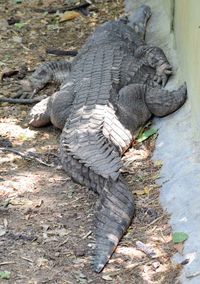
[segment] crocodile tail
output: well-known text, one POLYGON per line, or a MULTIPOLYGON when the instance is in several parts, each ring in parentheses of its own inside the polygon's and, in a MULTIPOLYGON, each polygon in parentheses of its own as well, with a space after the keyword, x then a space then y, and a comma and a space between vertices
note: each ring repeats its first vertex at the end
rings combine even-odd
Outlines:
POLYGON ((118 176, 117 180, 107 179, 96 173, 89 167, 88 167, 72 156, 66 154, 65 156, 61 147, 61 154, 63 167, 75 181, 90 188, 99 194, 100 198, 98 204, 94 222, 94 228, 95 246, 94 255, 92 261, 93 270, 98 273, 101 272, 104 267, 109 260, 123 235, 129 226, 134 214, 134 204, 133 197, 126 184, 123 180, 121 175, 118 176))
POLYGON ((129 226, 134 214, 134 203, 133 198, 121 176, 117 181, 107 180, 101 193, 100 200, 97 210, 95 221, 95 245, 93 261, 93 270, 98 273, 101 272, 104 267, 109 260, 112 254, 116 248, 119 242, 123 235, 126 231, 129 226))
POLYGON ((80 118, 80 110, 74 113, 70 118, 63 129, 60 142, 60 154, 63 167, 70 176, 77 182, 90 188, 99 194, 100 200, 100 204, 97 210, 98 211, 95 219, 96 229, 94 230, 96 247, 93 262, 93 267, 96 272, 100 272, 108 261, 124 233, 127 229, 132 219, 134 210, 133 198, 121 176, 120 172, 121 162, 120 151, 115 147, 122 144, 120 142, 115 145, 107 138, 109 135, 112 140, 121 141, 118 136, 127 137, 121 134, 125 133, 116 124, 116 128, 119 129, 118 133, 113 133, 112 129, 114 128, 115 122, 114 112, 108 112, 107 107, 97 105, 95 109, 91 112, 85 108, 85 119, 80 118), (102 112, 105 117, 103 125, 102 112), (105 138, 104 132, 107 136, 105 138), (103 132, 103 126, 105 131, 103 132))

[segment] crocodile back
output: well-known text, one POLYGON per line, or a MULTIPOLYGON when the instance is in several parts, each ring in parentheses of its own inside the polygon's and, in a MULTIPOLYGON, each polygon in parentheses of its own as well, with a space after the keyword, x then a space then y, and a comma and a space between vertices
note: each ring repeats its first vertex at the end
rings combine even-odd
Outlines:
POLYGON ((121 40, 116 41, 111 44, 107 41, 107 35, 106 39, 97 45, 95 40, 94 46, 90 46, 86 53, 84 47, 77 60, 72 64, 71 79, 73 83, 74 101, 71 110, 71 114, 63 130, 61 138, 61 145, 65 150, 65 155, 73 155, 81 162, 92 168, 92 170, 106 178, 110 177, 115 180, 118 176, 121 165, 120 158, 120 154, 117 149, 103 134, 103 130, 105 119, 110 114, 109 107, 110 98, 116 94, 122 86, 120 71, 124 61, 128 54, 130 54, 130 50, 126 43, 121 40))
MULTIPOLYGON (((100 272, 106 264, 121 238, 131 222, 134 212, 134 205, 133 198, 121 176, 119 171, 121 167, 121 152, 114 142, 120 135, 120 143, 125 145, 130 142, 132 137, 120 123, 117 119, 111 100, 119 91, 123 86, 122 77, 120 73, 125 60, 130 53, 133 54, 135 46, 131 45, 131 42, 124 33, 125 39, 119 36, 122 31, 114 25, 112 30, 112 24, 108 24, 108 30, 106 25, 98 30, 86 43, 72 64, 70 78, 71 90, 74 96, 74 100, 69 117, 63 129, 61 137, 60 146, 61 160, 64 168, 74 180, 91 188, 99 193, 101 206, 98 211, 95 221, 97 226, 96 233, 96 246, 93 265, 96 272, 100 272), (118 126, 119 132, 113 130, 113 125, 118 126), (114 191, 116 195, 114 199, 114 191)), ((70 85, 66 82, 66 88, 70 85)), ((65 88, 63 84, 62 92, 65 88)))
POLYGON ((105 177, 111 176, 115 179, 118 175, 118 171, 121 166, 119 154, 115 148, 104 136, 102 131, 104 120, 106 113, 106 108, 109 102, 110 97, 113 90, 112 77, 112 69, 114 58, 114 49, 110 50, 104 44, 104 48, 99 47, 95 47, 85 56, 80 60, 77 63, 73 68, 72 77, 74 81, 74 87, 73 89, 75 96, 71 114, 63 130, 61 142, 63 144, 67 155, 75 155, 79 161, 90 167, 97 173, 105 177))

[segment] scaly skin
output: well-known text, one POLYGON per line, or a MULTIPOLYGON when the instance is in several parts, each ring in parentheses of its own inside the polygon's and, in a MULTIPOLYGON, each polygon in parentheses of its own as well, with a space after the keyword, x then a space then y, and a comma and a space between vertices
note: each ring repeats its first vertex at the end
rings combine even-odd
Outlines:
MULTIPOLYGON (((106 23, 99 27, 94 34, 90 36, 70 66, 70 72, 67 66, 67 79, 63 81, 60 91, 36 105, 30 115, 30 124, 39 127, 51 122, 62 131, 60 142, 60 154, 63 167, 66 171, 75 181, 92 189, 100 195, 100 201, 95 220, 96 228, 94 232, 96 246, 93 261, 93 270, 99 272, 104 268, 124 233, 127 229, 134 215, 134 203, 132 194, 128 190, 127 186, 120 173, 121 163, 121 155, 130 144, 136 130, 147 122, 152 115, 162 116, 169 114, 179 108, 186 101, 186 87, 182 86, 179 90, 171 92, 162 89, 159 85, 165 86, 171 68, 162 50, 157 47, 147 46, 143 40, 146 24, 151 11, 148 6, 142 6, 136 13, 134 25, 134 30, 123 21, 115 21, 106 23)), ((59 73, 59 63, 55 72, 51 72, 51 81, 55 76, 63 78, 63 70, 59 73)), ((42 86, 49 80, 44 71, 45 77, 42 86)), ((35 88, 40 85, 34 80, 35 88)), ((51 65, 52 71, 55 65, 51 65)))

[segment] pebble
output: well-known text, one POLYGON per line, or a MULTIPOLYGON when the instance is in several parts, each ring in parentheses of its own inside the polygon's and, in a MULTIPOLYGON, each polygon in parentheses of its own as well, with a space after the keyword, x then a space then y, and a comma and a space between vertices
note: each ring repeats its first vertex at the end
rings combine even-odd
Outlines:
POLYGON ((157 261, 152 263, 153 270, 157 270, 160 266, 160 262, 157 261))

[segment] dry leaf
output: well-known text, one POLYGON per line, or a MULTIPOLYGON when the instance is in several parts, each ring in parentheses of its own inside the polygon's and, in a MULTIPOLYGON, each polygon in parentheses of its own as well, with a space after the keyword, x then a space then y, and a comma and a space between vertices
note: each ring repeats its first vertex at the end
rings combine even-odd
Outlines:
POLYGON ((158 160, 154 161, 154 166, 157 167, 161 167, 163 165, 163 161, 161 160, 158 160))
POLYGON ((174 248, 181 254, 182 254, 184 246, 184 244, 182 243, 177 243, 179 244, 174 244, 174 248))
POLYGON ((108 275, 104 275, 103 274, 102 279, 108 281, 112 281, 113 279, 108 275))
POLYGON ((151 189, 147 187, 144 187, 144 192, 145 194, 149 194, 149 193, 151 189))
POLYGON ((77 12, 73 11, 67 11, 62 15, 60 17, 60 22, 62 22, 72 20, 80 16, 81 15, 77 12))
POLYGON ((150 190, 148 187, 144 187, 144 189, 142 190, 134 190, 133 193, 139 196, 141 195, 145 195, 149 194, 150 190))

